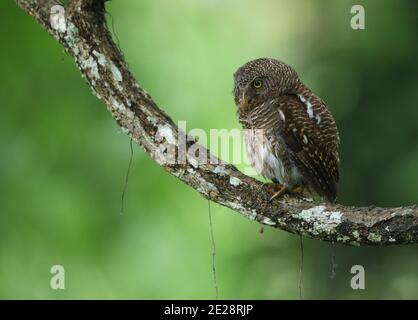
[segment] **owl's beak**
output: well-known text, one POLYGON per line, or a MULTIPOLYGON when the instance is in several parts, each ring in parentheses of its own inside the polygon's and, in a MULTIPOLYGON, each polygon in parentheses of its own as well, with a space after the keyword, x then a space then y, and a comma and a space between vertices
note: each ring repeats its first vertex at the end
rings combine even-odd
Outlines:
POLYGON ((241 105, 244 110, 246 110, 248 106, 249 101, 248 96, 244 93, 246 93, 246 90, 243 90, 241 98, 241 105))

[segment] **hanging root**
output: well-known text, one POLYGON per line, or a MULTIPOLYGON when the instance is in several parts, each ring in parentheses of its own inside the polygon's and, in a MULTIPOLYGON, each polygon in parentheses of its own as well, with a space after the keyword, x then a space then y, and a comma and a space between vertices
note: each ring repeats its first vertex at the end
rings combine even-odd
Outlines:
POLYGON ((133 160, 133 140, 131 136, 130 141, 130 158, 127 170, 125 177, 125 180, 123 189, 121 197, 121 201, 120 214, 123 214, 124 212, 124 207, 125 197, 128 185, 131 168, 133 160))
POLYGON ((331 247, 331 271, 330 278, 333 279, 335 278, 336 274, 336 269, 338 268, 338 264, 336 262, 335 255, 336 257, 335 250, 335 244, 336 243, 332 242, 331 247))
POLYGON ((304 256, 303 239, 302 235, 300 235, 300 248, 301 256, 299 274, 299 299, 302 300, 302 288, 303 272, 304 256))
POLYGON ((209 220, 210 234, 212 246, 212 269, 213 277, 215 292, 215 297, 217 301, 218 299, 219 293, 217 281, 217 275, 215 261, 216 253, 216 249, 214 235, 213 228, 211 211, 210 200, 208 200, 208 212, 209 220))

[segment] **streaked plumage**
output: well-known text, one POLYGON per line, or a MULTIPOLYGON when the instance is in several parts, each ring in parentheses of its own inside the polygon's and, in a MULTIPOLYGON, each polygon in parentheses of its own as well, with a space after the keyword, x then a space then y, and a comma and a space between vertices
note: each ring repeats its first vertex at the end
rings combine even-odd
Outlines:
POLYGON ((278 60, 265 58, 251 61, 238 69, 234 75, 235 83, 234 91, 235 101, 238 107, 239 119, 244 129, 244 136, 248 158, 258 173, 275 182, 294 188, 300 186, 331 201, 335 201, 339 171, 339 135, 334 119, 322 100, 316 96, 300 81, 296 71, 286 64, 278 60))

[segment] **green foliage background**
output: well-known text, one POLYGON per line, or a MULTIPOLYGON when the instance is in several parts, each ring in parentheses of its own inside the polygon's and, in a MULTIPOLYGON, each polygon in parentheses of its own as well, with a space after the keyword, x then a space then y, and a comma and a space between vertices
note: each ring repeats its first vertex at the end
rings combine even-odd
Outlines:
MULTIPOLYGON (((214 298, 207 202, 194 191, 166 173, 136 146, 124 214, 119 213, 121 191, 129 158, 129 138, 122 134, 102 103, 93 96, 72 61, 57 43, 11 1, 1 1, 0 6, 0 155, 0 298, 57 299, 79 298, 154 299, 214 298), (54 291, 49 286, 51 265, 62 264, 66 271, 66 290, 54 291)), ((344 204, 394 206, 418 203, 418 5, 416 1, 356 1, 366 8, 366 31, 354 31, 349 26, 352 1, 228 0, 167 0, 115 1, 108 3, 108 11, 114 16, 114 26, 126 58, 140 83, 175 120, 187 120, 187 128, 239 128, 232 97, 232 73, 247 60, 266 56, 279 58, 294 66, 304 81, 326 101, 336 118, 342 138, 342 173, 338 201, 344 204)), ((217 248, 216 264, 221 298, 256 299, 298 299, 299 237, 278 230, 268 229, 260 235, 259 225, 213 203, 212 210, 217 248)), ((337 276, 331 280, 331 244, 305 239, 305 260, 303 280, 303 297, 320 299, 371 298, 418 298, 417 245, 382 248, 354 248, 336 245, 337 276), (355 291, 350 288, 350 267, 356 264, 364 265, 366 272, 366 290, 355 291)))

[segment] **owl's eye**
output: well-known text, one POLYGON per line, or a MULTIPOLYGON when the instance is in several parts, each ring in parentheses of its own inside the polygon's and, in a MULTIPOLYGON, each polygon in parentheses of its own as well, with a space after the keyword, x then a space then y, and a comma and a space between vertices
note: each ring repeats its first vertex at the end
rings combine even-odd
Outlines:
POLYGON ((260 80, 257 79, 253 81, 253 87, 257 89, 261 88, 263 84, 264 83, 260 80))

